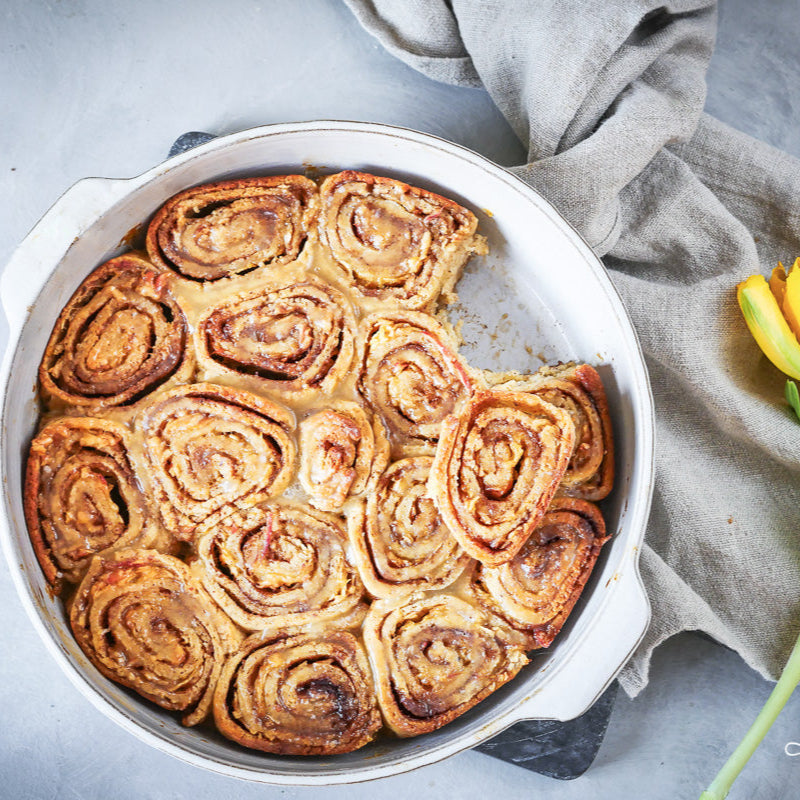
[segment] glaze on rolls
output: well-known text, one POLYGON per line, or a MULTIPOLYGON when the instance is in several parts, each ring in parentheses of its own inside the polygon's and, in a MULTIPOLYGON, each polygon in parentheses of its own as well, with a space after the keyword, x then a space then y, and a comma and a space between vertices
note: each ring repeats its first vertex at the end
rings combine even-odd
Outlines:
POLYGON ((255 292, 233 298, 210 309, 198 323, 197 346, 201 364, 209 374, 218 373, 225 375, 245 374, 254 377, 254 387, 272 393, 291 393, 296 399, 316 393, 331 394, 351 366, 355 351, 356 320, 350 304, 338 290, 318 279, 306 277, 301 280, 267 284, 255 292))
POLYGON ((81 649, 104 676, 132 689, 163 708, 181 712, 183 723, 189 727, 200 722, 208 715, 217 679, 226 654, 236 648, 241 637, 228 620, 217 611, 194 582, 187 566, 176 558, 151 550, 122 550, 111 554, 95 557, 70 605, 70 625, 81 649))
POLYGON ((296 626, 347 618, 345 626, 358 625, 363 615, 359 616, 363 587, 356 571, 347 558, 345 533, 338 518, 303 506, 274 503, 261 503, 254 507, 232 514, 208 529, 198 542, 198 561, 196 565, 203 585, 221 608, 242 628, 250 630, 296 626))
POLYGON ((468 554, 488 565, 499 565, 513 558, 540 521, 560 483, 573 450, 575 435, 574 425, 569 414, 535 396, 517 392, 493 390, 476 392, 459 412, 445 419, 431 474, 430 487, 443 520, 468 554))
POLYGON ((149 258, 156 264, 194 281, 213 281, 247 272, 256 268, 283 264, 296 260, 316 220, 318 202, 316 185, 302 175, 242 179, 198 186, 175 195, 160 208, 148 227, 146 244, 149 258))
POLYGON ((457 279, 464 264, 472 253, 486 253, 485 239, 476 234, 477 220, 471 212, 451 200, 393 179, 352 171, 346 171, 326 178, 320 188, 320 237, 354 288, 364 296, 392 302, 411 309, 428 309, 440 294, 447 295, 457 279))
POLYGON ((590 576, 603 544, 608 540, 604 521, 598 508, 589 501, 557 495, 540 523, 514 558, 507 563, 496 567, 476 566, 468 591, 470 597, 514 632, 526 649, 548 647, 560 631, 590 576))
POLYGON ((521 648, 507 640, 499 631, 492 628, 485 613, 462 600, 450 595, 428 595, 419 593, 398 599, 375 601, 364 623, 364 638, 375 672, 379 704, 387 725, 399 736, 414 736, 436 730, 464 713, 489 694, 513 678, 528 661, 521 648))
POLYGON ((381 725, 368 662, 361 645, 350 632, 333 629, 323 632, 284 632, 251 636, 226 663, 214 697, 214 719, 222 735, 247 747, 268 752, 295 755, 328 755, 350 752, 363 746, 373 738, 381 725))
POLYGON ((348 530, 356 563, 367 590, 376 598, 394 597, 420 590, 442 589, 452 584, 466 568, 470 560, 441 518, 426 487, 432 462, 432 457, 420 456, 394 462, 380 477, 374 491, 348 514, 348 530))
POLYGON ((214 384, 204 383, 175 388, 158 396, 143 411, 138 423, 143 433, 145 454, 151 470, 160 517, 165 527, 179 539, 192 540, 199 525, 212 525, 238 508, 247 507, 267 497, 281 493, 291 483, 296 467, 296 447, 293 436, 294 418, 288 409, 252 393, 214 384))
POLYGON ((363 354, 357 387, 367 402, 384 420, 392 437, 394 455, 432 454, 439 437, 442 421, 459 407, 479 385, 479 380, 459 354, 453 330, 426 313, 409 311, 398 311, 370 315, 362 321, 359 330, 363 348, 363 354))
POLYGON ((50 422, 34 439, 30 448, 26 471, 24 507, 29 534, 40 564, 49 584, 57 591, 61 591, 64 582, 75 583, 81 579, 94 555, 116 548, 134 545, 148 546, 157 535, 150 524, 149 512, 130 459, 130 434, 124 427, 111 421, 86 417, 63 417, 50 422))
POLYGON ((111 260, 94 270, 83 282, 62 311, 51 334, 39 370, 40 389, 48 402, 92 410, 133 403, 169 380, 186 380, 193 369, 193 356, 187 349, 188 328, 183 312, 171 293, 169 274, 155 269, 141 258, 128 254, 111 260))
POLYGON ((165 202, 146 228, 146 253, 130 252, 96 267, 59 314, 41 362, 39 431, 29 449, 23 502, 31 543, 51 589, 60 595, 78 644, 104 675, 195 725, 208 716, 233 744, 278 755, 331 757, 358 749, 381 735, 422 736, 451 722, 512 679, 528 661, 526 651, 549 646, 573 609, 607 538, 601 511, 584 498, 601 499, 612 489, 614 455, 608 406, 598 372, 586 364, 559 364, 529 375, 478 370, 459 353, 460 335, 444 309, 455 300, 455 283, 469 255, 487 252, 473 213, 456 202, 398 180, 348 170, 317 181, 297 175, 246 178, 187 188, 165 202))

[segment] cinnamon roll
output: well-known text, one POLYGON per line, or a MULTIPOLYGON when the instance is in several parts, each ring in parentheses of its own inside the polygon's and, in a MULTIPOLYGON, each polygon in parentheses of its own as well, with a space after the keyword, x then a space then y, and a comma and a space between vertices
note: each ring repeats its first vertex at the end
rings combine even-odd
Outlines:
POLYGON ((430 308, 443 291, 447 294, 457 279, 464 264, 472 253, 486 253, 484 238, 476 234, 477 220, 473 214, 453 201, 393 179, 346 170, 325 179, 320 188, 320 237, 351 284, 364 296, 389 301, 411 309, 430 308))
POLYGON ((150 525, 148 510, 129 456, 130 442, 128 431, 117 423, 101 419, 64 417, 48 423, 34 439, 30 448, 26 470, 24 504, 28 531, 39 562, 49 584, 59 593, 64 582, 75 583, 81 579, 94 555, 118 547, 150 544, 156 536, 150 525))
POLYGON ((187 380, 193 368, 193 358, 187 346, 188 328, 183 312, 171 293, 169 274, 155 269, 142 259, 129 254, 111 260, 94 270, 80 286, 62 311, 50 336, 39 370, 40 388, 45 398, 71 406, 96 409, 133 403, 171 378, 187 380))
POLYGON ((360 624, 357 612, 363 596, 363 588, 356 571, 347 558, 345 533, 338 518, 301 506, 292 506, 269 502, 234 513, 206 530, 198 542, 200 577, 205 588, 219 605, 237 624, 246 629, 283 628, 339 619, 351 615, 351 624, 360 624))
POLYGON ((259 267, 287 263, 297 258, 316 220, 318 201, 316 185, 304 176, 290 175, 242 179, 198 186, 175 195, 160 208, 148 227, 146 245, 149 258, 156 264, 195 281, 214 281, 225 277, 239 275, 259 267))
POLYGON ((203 595, 192 579, 188 567, 176 558, 150 550, 120 550, 111 554, 96 556, 70 604, 70 624, 78 644, 90 660, 104 676, 137 692, 142 696, 166 709, 183 712, 183 724, 193 725, 203 721, 210 708, 214 690, 226 653, 236 649, 240 637, 233 626, 203 595))
POLYGON ((576 444, 563 478, 560 492, 592 501, 598 501, 606 497, 612 489, 614 477, 614 449, 611 422, 605 391, 599 373, 589 364, 569 364, 541 368, 535 375, 503 384, 499 388, 503 388, 532 393, 570 413, 576 429, 576 444))
POLYGON ((413 736, 436 730, 462 714, 492 692, 513 678, 528 660, 519 646, 510 642, 497 630, 491 627, 485 613, 461 599, 446 594, 430 596, 420 593, 398 599, 375 601, 364 623, 364 639, 375 672, 378 699, 386 724, 399 736, 413 736))
POLYGON ((370 315, 361 323, 360 330, 364 350, 357 388, 367 402, 385 420, 393 439, 395 456, 417 453, 432 453, 438 439, 442 421, 466 399, 478 385, 475 375, 458 353, 455 337, 451 330, 428 314, 409 310, 370 315))
POLYGON ((139 422, 144 434, 145 453, 152 471, 155 498, 164 526, 179 539, 190 540, 201 523, 208 527, 234 511, 281 492, 289 485, 295 471, 296 447, 293 437, 294 417, 288 409, 254 394, 220 385, 202 383, 177 388, 161 394, 143 411, 139 422))
POLYGON ((468 554, 488 565, 495 566, 511 560, 541 520, 562 479, 574 447, 575 429, 569 413, 533 395, 517 392, 494 390, 477 392, 457 413, 445 419, 431 474, 430 486, 443 520, 468 554))
POLYGON ((433 458, 420 456, 395 462, 380 476, 375 491, 362 503, 350 513, 348 529, 355 560, 367 590, 375 597, 397 596, 419 590, 441 589, 453 583, 465 569, 470 559, 443 522, 426 488, 433 458))
POLYGON ((272 753, 299 755, 328 755, 350 752, 363 746, 373 738, 381 724, 367 658, 356 638, 348 632, 334 629, 322 632, 250 636, 226 664, 214 695, 214 719, 222 735, 244 746, 272 753))
POLYGON ((299 479, 313 506, 324 511, 336 511, 341 509, 348 497, 361 495, 374 486, 375 482, 388 463, 389 447, 381 421, 371 415, 356 403, 344 400, 331 400, 325 408, 315 411, 300 423, 300 460, 299 479))
POLYGON ((267 284, 256 292, 233 298, 209 310, 199 321, 197 340, 201 361, 207 369, 252 375, 262 390, 292 393, 294 400, 313 392, 330 394, 351 366, 354 357, 356 324, 353 311, 345 297, 333 287, 315 278, 307 277, 297 282, 267 284))
POLYGON ((596 562, 602 546, 608 539, 603 518, 598 508, 588 501, 557 495, 540 523, 511 562, 495 567, 477 565, 468 590, 472 598, 514 632, 525 649, 548 647, 559 632, 582 592, 596 562))

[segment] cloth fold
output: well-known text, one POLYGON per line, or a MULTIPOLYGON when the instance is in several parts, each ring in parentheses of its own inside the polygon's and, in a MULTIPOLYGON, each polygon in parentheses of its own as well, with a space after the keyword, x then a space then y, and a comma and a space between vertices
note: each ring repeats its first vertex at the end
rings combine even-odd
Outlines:
POLYGON ((734 286, 752 272, 767 272, 780 260, 791 263, 800 251, 800 162, 703 114, 705 77, 716 34, 716 6, 709 0, 544 0, 534 3, 481 0, 345 0, 363 26, 396 56, 433 79, 458 85, 485 87, 528 150, 528 162, 510 169, 553 203, 601 256, 629 311, 645 352, 656 404, 657 445, 654 502, 640 564, 654 612, 650 630, 619 678, 629 696, 645 687, 653 648, 680 630, 701 630, 733 649, 765 677, 777 677, 800 630, 800 427, 782 400, 784 377, 762 356, 740 317, 734 286))

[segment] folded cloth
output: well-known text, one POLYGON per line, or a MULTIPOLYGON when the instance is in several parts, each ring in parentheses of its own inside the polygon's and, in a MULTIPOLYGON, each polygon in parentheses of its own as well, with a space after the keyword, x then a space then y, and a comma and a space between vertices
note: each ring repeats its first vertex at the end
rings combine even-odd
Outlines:
POLYGON ((739 313, 733 288, 740 279, 800 256, 800 162, 703 114, 706 69, 715 43, 716 8, 709 0, 541 0, 535 3, 482 0, 345 0, 363 26, 391 52, 429 77, 457 85, 485 87, 528 150, 528 163, 510 170, 537 189, 577 228, 603 259, 639 333, 656 402, 657 451, 654 501, 640 564, 654 613, 649 632, 619 677, 624 690, 633 697, 646 685, 653 648, 679 631, 700 629, 734 650, 765 677, 777 677, 800 630, 800 427, 782 400, 784 377, 760 354, 739 313))

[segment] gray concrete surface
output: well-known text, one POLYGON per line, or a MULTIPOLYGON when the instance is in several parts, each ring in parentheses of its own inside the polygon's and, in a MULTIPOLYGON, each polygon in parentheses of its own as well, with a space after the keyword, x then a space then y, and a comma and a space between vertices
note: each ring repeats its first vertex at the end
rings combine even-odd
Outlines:
MULTIPOLYGON (((435 84, 393 59, 366 35, 338 1, 212 2, 57 2, 5 0, 0 4, 0 188, 0 267, 46 209, 73 182, 88 175, 133 176, 161 160, 174 137, 189 129, 226 133, 259 124, 320 118, 359 119, 404 125, 460 142, 507 166, 523 159, 523 150, 485 93, 435 84)), ((326 789, 271 788, 219 777, 161 755, 105 719, 73 688, 48 655, 20 605, 8 576, 0 567, 0 797, 17 798, 330 798, 482 798, 493 796, 595 800, 610 798, 696 798, 743 733, 772 688, 732 653, 695 634, 680 635, 656 652, 650 685, 635 701, 619 695, 604 744, 592 769, 579 780, 562 784, 471 751, 404 776, 358 786, 326 789)), ((751 4, 744 0, 723 0, 718 47, 710 68, 707 111, 736 127, 800 157, 800 49, 800 8, 796 0, 751 4)), ((780 800, 800 797, 800 761, 784 754, 785 743, 800 740, 800 694, 789 705, 730 795, 733 800, 780 800)), ((0 322, 0 348, 6 343, 6 328, 0 322)))

